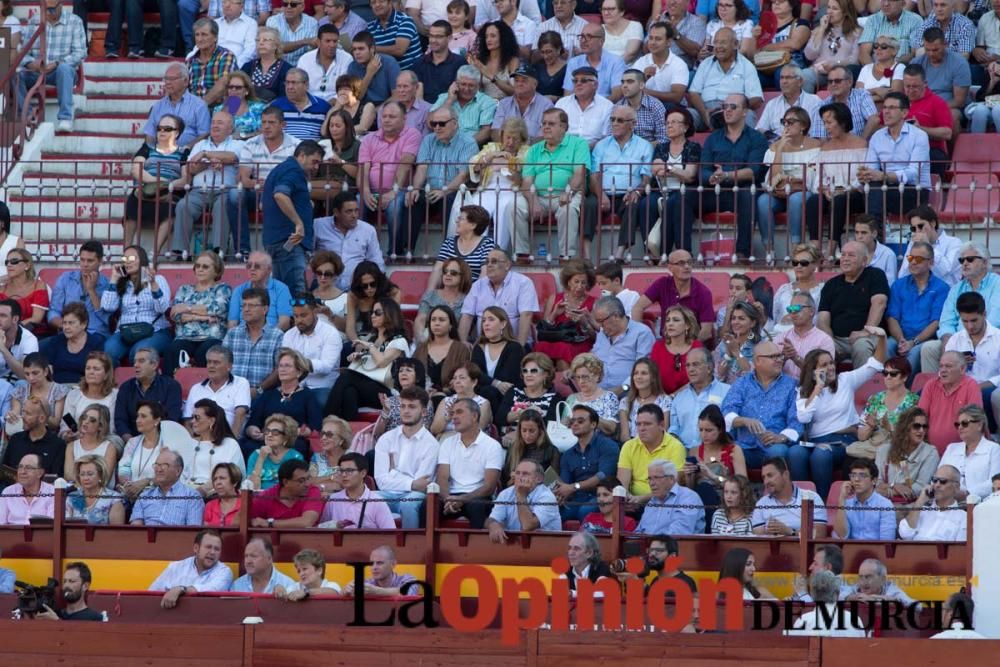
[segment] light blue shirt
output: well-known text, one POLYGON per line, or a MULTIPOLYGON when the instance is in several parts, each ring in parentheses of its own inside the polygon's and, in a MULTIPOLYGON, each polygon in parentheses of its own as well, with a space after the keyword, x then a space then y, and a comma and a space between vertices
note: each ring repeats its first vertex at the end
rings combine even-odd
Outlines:
MULTIPOLYGON (((539 521, 539 531, 562 531, 561 519, 555 496, 545 484, 540 484, 527 495, 527 502, 532 512, 539 521)), ((513 504, 516 500, 515 486, 509 486, 498 494, 490 518, 504 526, 504 530, 515 531, 521 531, 522 527, 519 518, 517 505, 513 504)))
POLYGON ((15 582, 15 575, 12 570, 4 568, 0 568, 0 594, 9 594, 14 592, 15 582))
POLYGON ((204 502, 197 490, 178 480, 164 495, 158 486, 153 485, 141 493, 132 510, 131 521, 142 520, 144 526, 202 526, 204 502))
POLYGON ((893 503, 888 499, 876 492, 872 492, 867 501, 862 502, 855 496, 850 497, 844 502, 846 519, 848 524, 848 535, 841 537, 854 540, 871 540, 890 541, 896 539, 896 528, 895 511, 893 503))
MULTIPOLYGON (((627 68, 623 59, 605 49, 602 53, 600 62, 596 68, 598 75, 598 83, 597 94, 610 98, 613 88, 620 85, 622 76, 627 68)), ((577 68, 593 66, 587 61, 587 54, 580 54, 569 59, 566 66, 566 72, 562 88, 567 91, 574 91, 573 73, 577 68)))
POLYGON ((344 270, 337 279, 337 287, 342 290, 348 290, 356 267, 362 261, 371 261, 378 265, 381 270, 385 273, 385 263, 377 232, 373 226, 366 222, 358 220, 355 228, 343 232, 337 227, 333 215, 314 220, 314 231, 316 250, 329 250, 337 253, 343 262, 344 270))
POLYGON ((714 378, 711 383, 699 393, 689 383, 676 393, 670 406, 670 426, 668 432, 676 437, 688 448, 695 446, 701 442, 698 427, 698 416, 704 408, 710 404, 721 405, 729 391, 730 386, 714 378))
POLYGON ((185 128, 176 142, 181 146, 190 146, 198 138, 209 133, 211 120, 208 108, 202 99, 189 92, 185 92, 179 101, 175 105, 167 95, 157 101, 151 108, 147 121, 143 129, 143 134, 148 137, 156 137, 155 128, 164 115, 171 114, 179 117, 185 122, 185 128))
POLYGON ((655 535, 696 535, 705 533, 705 512, 703 502, 696 492, 675 483, 665 498, 652 497, 647 504, 636 532, 655 535))
POLYGON ((704 60, 698 67, 688 91, 700 94, 704 102, 722 102, 729 94, 744 94, 748 99, 763 97, 760 81, 753 63, 743 56, 737 54, 735 61, 728 71, 724 71, 714 56, 704 60))
POLYGON ((655 341, 652 331, 644 324, 630 319, 624 332, 612 341, 601 328, 598 332, 592 353, 604 363, 604 376, 600 384, 601 388, 614 391, 629 382, 632 368, 636 360, 649 356, 655 341))
POLYGON ((614 136, 608 136, 600 140, 593 148, 591 172, 602 174, 602 186, 607 194, 615 192, 621 195, 627 190, 638 187, 642 182, 643 177, 651 177, 650 165, 653 154, 653 145, 634 133, 623 147, 614 136))
POLYGON ((231 570, 223 562, 219 561, 212 567, 202 572, 198 571, 195 562, 195 556, 170 563, 149 587, 149 591, 166 591, 178 586, 192 587, 201 592, 220 592, 228 590, 233 579, 231 570))
POLYGON ((467 173, 470 160, 479 150, 476 140, 469 133, 459 130, 448 143, 441 142, 434 133, 429 134, 422 139, 417 158, 417 164, 426 165, 426 183, 432 189, 441 189, 446 186, 461 173, 467 173))
POLYGON ((791 500, 785 504, 776 499, 773 494, 764 495, 757 503, 751 517, 752 526, 756 528, 766 525, 771 518, 775 518, 793 530, 799 530, 801 526, 801 505, 804 498, 810 499, 813 503, 813 522, 824 524, 828 522, 826 511, 823 501, 816 492, 809 490, 803 490, 793 485, 791 500))
MULTIPOLYGON (((318 23, 315 18, 305 13, 302 14, 298 29, 293 30, 287 21, 283 13, 277 12, 267 19, 266 26, 278 30, 282 44, 317 37, 318 23)), ((300 57, 312 47, 306 45, 289 52, 285 52, 281 57, 291 65, 296 66, 300 57)))
POLYGON ((870 168, 894 173, 899 181, 908 186, 916 186, 926 189, 930 189, 929 140, 926 132, 908 123, 902 123, 898 139, 893 139, 888 128, 882 128, 875 132, 870 139, 866 161, 870 168))
POLYGON ((986 304, 986 313, 987 321, 994 326, 1000 328, 1000 277, 991 272, 987 273, 981 282, 978 290, 974 289, 968 280, 963 279, 950 289, 943 306, 939 320, 938 337, 954 334, 958 331, 960 320, 957 311, 957 298, 966 292, 975 291, 982 295, 986 304))
MULTIPOLYGON (((93 304, 82 286, 80 271, 69 271, 60 275, 52 291, 49 310, 47 316, 49 321, 57 317, 61 317, 66 303, 79 302, 83 303, 88 313, 88 332, 99 334, 109 337, 110 333, 108 322, 109 314, 99 308, 94 308, 93 304)), ((97 283, 95 289, 99 299, 105 290, 110 287, 110 280, 102 273, 98 273, 97 283)))
MULTIPOLYGON (((295 581, 286 575, 280 572, 277 568, 272 565, 272 569, 271 576, 266 587, 262 592, 266 594, 273 594, 275 587, 280 586, 287 591, 296 585, 295 581)), ((254 593, 253 586, 250 574, 244 574, 235 580, 229 589, 230 591, 248 593, 254 593)))
MULTIPOLYGON (((274 327, 278 326, 279 317, 284 316, 292 317, 291 294, 289 288, 282 282, 271 277, 268 282, 267 289, 270 301, 266 321, 268 325, 274 327)), ((249 281, 234 288, 230 301, 228 320, 242 322, 242 297, 244 292, 252 287, 249 281)))

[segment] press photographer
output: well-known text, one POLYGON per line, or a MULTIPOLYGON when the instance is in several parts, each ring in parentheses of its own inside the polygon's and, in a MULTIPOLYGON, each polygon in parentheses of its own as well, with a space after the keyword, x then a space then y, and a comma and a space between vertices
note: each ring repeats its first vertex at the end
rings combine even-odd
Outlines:
POLYGON ((45 610, 34 613, 34 618, 56 621, 60 620, 75 621, 106 621, 105 613, 87 607, 86 598, 92 579, 91 571, 84 562, 72 562, 66 567, 62 580, 62 588, 63 598, 66 605, 64 609, 56 611, 48 604, 40 602, 40 607, 45 610))

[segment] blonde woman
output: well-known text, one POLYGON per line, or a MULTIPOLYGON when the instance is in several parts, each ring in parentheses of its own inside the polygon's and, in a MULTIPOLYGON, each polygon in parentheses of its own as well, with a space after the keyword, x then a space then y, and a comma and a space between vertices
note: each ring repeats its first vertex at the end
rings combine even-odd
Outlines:
POLYGON ((67 473, 72 471, 72 477, 77 483, 77 489, 69 493, 66 499, 66 520, 84 520, 91 525, 123 525, 125 521, 125 510, 121 494, 108 488, 111 480, 113 468, 100 455, 88 454, 77 460, 71 468, 66 468, 67 473))
POLYGON ((281 57, 283 50, 280 34, 276 29, 268 27, 262 27, 257 31, 256 44, 256 57, 242 66, 241 70, 249 75, 257 97, 265 102, 269 102, 285 95, 285 88, 284 83, 287 72, 291 69, 291 65, 281 57))
MULTIPOLYGON (((816 279, 815 274, 820 264, 820 253, 816 246, 808 243, 795 245, 791 253, 791 262, 794 278, 791 282, 781 285, 775 292, 773 302, 773 330, 775 334, 789 331, 794 327, 787 309, 795 294, 801 292, 809 292, 815 303, 819 303, 821 291, 825 283, 816 279)), ((813 316, 815 325, 816 312, 813 316)))
MULTIPOLYGON (((578 390, 567 398, 566 402, 570 411, 576 405, 586 405, 595 410, 600 418, 599 427, 602 432, 613 437, 617 435, 618 427, 617 421, 618 417, 619 399, 613 392, 603 389, 600 385, 604 375, 604 363, 592 353, 584 353, 575 357, 570 365, 570 376, 578 390)), ((565 415, 563 421, 568 421, 568 415, 565 415)))
POLYGON ((21 311, 20 324, 37 336, 46 335, 51 332, 46 320, 49 306, 49 295, 46 285, 37 276, 32 255, 23 248, 15 247, 8 252, 4 262, 6 273, 6 280, 0 293, 0 300, 9 299, 17 301, 21 311))
POLYGON ((325 494, 341 490, 342 486, 340 473, 337 463, 342 455, 349 450, 353 437, 353 433, 349 423, 337 416, 331 415, 324 418, 321 428, 320 435, 321 451, 313 453, 310 462, 311 482, 325 494))
MULTIPOLYGON (((66 448, 64 468, 64 475, 67 481, 77 481, 76 472, 76 463, 86 457, 95 456, 103 460, 109 471, 117 470, 118 450, 108 438, 108 434, 111 426, 111 413, 106 406, 99 404, 91 404, 86 408, 78 421, 79 431, 79 438, 66 448)), ((105 485, 112 486, 113 478, 112 474, 106 474, 105 485)))
MULTIPOLYGON (((118 390, 116 386, 110 357, 104 352, 96 351, 89 354, 86 361, 84 374, 79 384, 69 392, 65 400, 63 414, 70 414, 78 424, 84 412, 94 404, 102 405, 112 412, 115 408, 118 390)), ((60 435, 68 442, 72 442, 78 438, 78 432, 71 430, 64 422, 60 435)), ((112 439, 120 453, 123 445, 118 435, 111 435, 112 439)))
POLYGON ((280 465, 287 460, 304 460, 302 454, 292 447, 298 437, 299 425, 295 419, 283 414, 273 414, 265 421, 263 430, 264 444, 250 455, 247 466, 249 479, 253 484, 254 489, 258 491, 266 490, 277 484, 277 476, 280 465))

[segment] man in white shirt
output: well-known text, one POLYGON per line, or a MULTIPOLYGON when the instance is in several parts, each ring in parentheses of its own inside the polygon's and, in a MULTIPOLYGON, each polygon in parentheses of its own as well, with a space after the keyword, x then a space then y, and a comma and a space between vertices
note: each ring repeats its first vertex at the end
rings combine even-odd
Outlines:
POLYGON ((391 511, 401 516, 401 528, 406 529, 420 529, 427 486, 434 480, 439 453, 439 442, 423 425, 423 416, 429 402, 429 396, 422 387, 408 387, 400 392, 400 417, 402 424, 382 435, 378 440, 375 447, 374 475, 381 496, 385 498, 391 511))
POLYGON ((330 23, 319 27, 317 41, 318 48, 306 52, 299 59, 297 66, 308 74, 309 88, 310 94, 329 102, 336 97, 336 82, 339 77, 347 73, 348 66, 352 61, 352 56, 339 46, 340 36, 339 29, 330 23))
POLYGON ((254 19, 243 13, 244 5, 243 0, 222 0, 222 15, 214 19, 219 29, 218 40, 219 46, 231 51, 236 58, 238 67, 241 67, 255 57, 256 53, 255 41, 257 36, 258 24, 254 19))
POLYGON ((803 636, 848 637, 862 638, 867 636, 867 632, 862 621, 849 610, 835 606, 838 601, 840 585, 839 578, 830 571, 823 570, 812 574, 809 581, 809 593, 818 605, 825 606, 825 611, 818 608, 804 614, 794 622, 793 629, 784 631, 785 636, 803 636))
MULTIPOLYGON (((193 176, 190 191, 176 204, 173 228, 172 252, 175 258, 185 255, 191 251, 191 236, 196 223, 202 223, 201 218, 205 210, 211 206, 211 240, 205 239, 205 245, 220 252, 226 248, 228 223, 226 213, 226 193, 234 189, 237 184, 239 157, 244 143, 233 138, 233 117, 228 111, 220 110, 213 115, 210 128, 210 135, 196 144, 187 163, 188 173, 193 176)), ((170 231, 161 226, 165 232, 170 231)))
POLYGON ((942 627, 948 627, 949 629, 936 634, 929 638, 934 639, 988 639, 984 635, 972 630, 975 606, 972 597, 963 591, 952 594, 945 603, 942 612, 942 627))
POLYGON ((961 266, 958 258, 963 244, 961 240, 948 234, 940 225, 936 211, 929 206, 921 205, 907 212, 911 235, 898 274, 900 278, 909 274, 909 262, 907 258, 911 253, 913 243, 921 241, 928 243, 933 247, 934 255, 933 274, 940 278, 951 287, 957 284, 962 278, 961 266))
POLYGON ((480 413, 479 405, 473 399, 461 399, 452 404, 451 413, 456 433, 442 443, 439 451, 436 477, 443 503, 442 513, 445 517, 466 516, 472 529, 483 529, 490 510, 490 501, 497 486, 505 458, 505 452, 497 441, 483 433, 479 425, 480 413))
POLYGON ((565 50, 569 57, 580 54, 579 41, 583 28, 587 25, 587 21, 575 13, 577 5, 576 0, 552 0, 553 18, 547 19, 538 26, 537 35, 533 48, 537 53, 538 47, 538 38, 543 33, 549 31, 557 32, 560 36, 565 50))
POLYGON ((237 439, 241 436, 251 402, 250 387, 247 379, 232 374, 234 359, 232 350, 221 344, 215 344, 205 354, 205 362, 208 375, 207 379, 191 387, 185 404, 183 416, 189 427, 196 403, 203 399, 211 399, 224 411, 230 426, 237 439))
POLYGON ((161 601, 161 608, 170 609, 176 606, 180 597, 188 593, 228 591, 233 579, 232 572, 224 563, 220 562, 222 543, 221 535, 215 530, 206 529, 197 532, 194 542, 193 555, 185 559, 173 562, 163 571, 149 587, 150 591, 161 591, 165 593, 161 601))
POLYGON ((623 287, 623 276, 622 265, 614 261, 609 261, 598 266, 596 270, 596 283, 603 296, 615 296, 622 304, 626 314, 631 313, 634 306, 640 296, 638 292, 623 287))
MULTIPOLYGON (((475 3, 476 9, 474 15, 474 26, 478 31, 484 23, 499 20, 501 16, 498 4, 492 0, 484 0, 478 3, 469 2, 471 8, 475 3)), ((514 3, 518 11, 536 24, 541 23, 543 18, 542 14, 540 10, 538 0, 522 0, 514 3)))
POLYGON ((26 355, 39 351, 38 341, 35 335, 20 325, 23 314, 17 300, 8 298, 0 301, 0 332, 3 338, 0 342, 0 354, 2 358, 0 362, 0 377, 12 383, 24 378, 24 370, 21 362, 26 355))
POLYGON ((318 302, 311 294, 303 293, 295 296, 292 303, 294 326, 283 334, 282 346, 295 350, 311 363, 312 371, 303 382, 304 386, 313 391, 320 406, 325 404, 330 391, 338 376, 341 363, 342 338, 337 328, 318 316, 317 311, 318 302))
POLYGON ((812 114, 813 110, 819 107, 822 101, 816 94, 803 92, 803 76, 801 68, 793 64, 782 66, 779 81, 782 94, 768 101, 756 125, 756 129, 765 134, 770 141, 783 135, 783 127, 781 123, 788 109, 792 107, 799 107, 812 114))
POLYGON ((591 150, 599 140, 611 134, 610 116, 614 105, 610 100, 597 93, 598 73, 593 67, 585 66, 573 71, 573 93, 559 99, 554 106, 566 112, 569 119, 568 133, 576 135, 586 140, 591 150))
POLYGON ((646 74, 645 92, 665 104, 680 104, 684 97, 688 87, 690 75, 687 65, 681 57, 671 52, 669 44, 676 36, 676 30, 671 24, 664 22, 656 22, 649 29, 646 46, 648 53, 637 59, 632 66, 646 74))
POLYGON ((950 465, 943 465, 938 468, 929 485, 923 489, 907 515, 899 524, 899 537, 903 540, 936 541, 949 541, 964 542, 967 536, 967 521, 965 508, 960 506, 956 499, 961 477, 959 470, 950 465))
POLYGON ((537 31, 538 21, 529 18, 519 11, 519 0, 492 0, 499 15, 499 19, 506 23, 513 31, 520 49, 520 57, 523 62, 529 62, 532 49, 537 41, 538 35, 537 31))

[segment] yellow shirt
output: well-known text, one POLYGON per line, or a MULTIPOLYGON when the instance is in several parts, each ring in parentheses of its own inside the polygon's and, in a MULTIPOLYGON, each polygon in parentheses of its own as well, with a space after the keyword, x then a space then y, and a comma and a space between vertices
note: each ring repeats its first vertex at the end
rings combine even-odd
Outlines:
POLYGON ((678 471, 682 470, 685 461, 686 451, 682 443, 669 433, 664 433, 662 442, 651 453, 638 437, 629 440, 623 445, 619 458, 618 467, 631 470, 632 474, 629 493, 636 496, 650 494, 651 490, 648 481, 648 467, 651 462, 658 459, 666 460, 674 463, 678 471))

